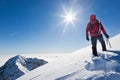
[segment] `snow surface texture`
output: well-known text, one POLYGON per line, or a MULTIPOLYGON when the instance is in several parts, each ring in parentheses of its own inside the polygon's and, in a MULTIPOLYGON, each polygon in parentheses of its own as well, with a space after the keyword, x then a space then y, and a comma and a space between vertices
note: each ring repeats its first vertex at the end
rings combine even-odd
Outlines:
POLYGON ((98 50, 100 57, 96 58, 92 58, 91 47, 91 46, 85 48, 80 50, 76 51, 69 55, 58 59, 52 62, 42 66, 32 71, 31 71, 16 80, 120 80, 120 47, 120 34, 110 39, 111 45, 112 43, 112 48, 108 48, 110 47, 108 46, 107 45, 108 51, 103 52, 99 43, 98 46, 98 50))
POLYGON ((0 80, 14 80, 19 77, 32 70, 38 67, 47 63, 47 62, 41 59, 33 58, 26 58, 22 56, 18 55, 8 60, 5 64, 5 66, 4 64, 1 68, 0 66, 0 80))

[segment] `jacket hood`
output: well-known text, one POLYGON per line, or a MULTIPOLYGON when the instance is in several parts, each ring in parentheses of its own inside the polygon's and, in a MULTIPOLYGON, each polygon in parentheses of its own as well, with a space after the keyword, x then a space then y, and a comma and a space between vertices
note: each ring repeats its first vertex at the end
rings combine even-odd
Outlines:
POLYGON ((90 21, 96 20, 96 15, 90 15, 90 21))

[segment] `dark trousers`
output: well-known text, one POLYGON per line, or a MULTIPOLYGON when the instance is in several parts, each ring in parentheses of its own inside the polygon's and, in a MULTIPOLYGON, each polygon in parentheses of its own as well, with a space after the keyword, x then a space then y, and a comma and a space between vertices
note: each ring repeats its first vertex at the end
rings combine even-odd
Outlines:
POLYGON ((98 56, 97 51, 97 40, 99 40, 102 46, 102 50, 105 51, 106 51, 106 47, 105 42, 102 35, 100 36, 93 37, 91 38, 92 48, 92 52, 94 56, 98 56))

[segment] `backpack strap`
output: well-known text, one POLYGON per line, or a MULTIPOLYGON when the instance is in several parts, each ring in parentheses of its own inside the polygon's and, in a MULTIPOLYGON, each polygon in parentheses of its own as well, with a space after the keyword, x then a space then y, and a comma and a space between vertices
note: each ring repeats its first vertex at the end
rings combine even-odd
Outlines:
POLYGON ((101 32, 101 22, 99 20, 98 23, 99 32, 101 32))

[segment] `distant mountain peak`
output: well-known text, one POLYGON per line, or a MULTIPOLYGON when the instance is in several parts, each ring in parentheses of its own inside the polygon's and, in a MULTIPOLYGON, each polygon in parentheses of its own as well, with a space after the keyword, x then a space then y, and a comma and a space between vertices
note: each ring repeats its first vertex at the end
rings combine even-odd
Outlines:
POLYGON ((26 57, 19 55, 17 55, 11 58, 1 67, 0 68, 0 72, 1 76, 0 74, 0 80, 14 80, 19 77, 23 75, 29 71, 30 71, 34 69, 47 63, 47 61, 41 59, 33 58, 24 58, 26 57))

